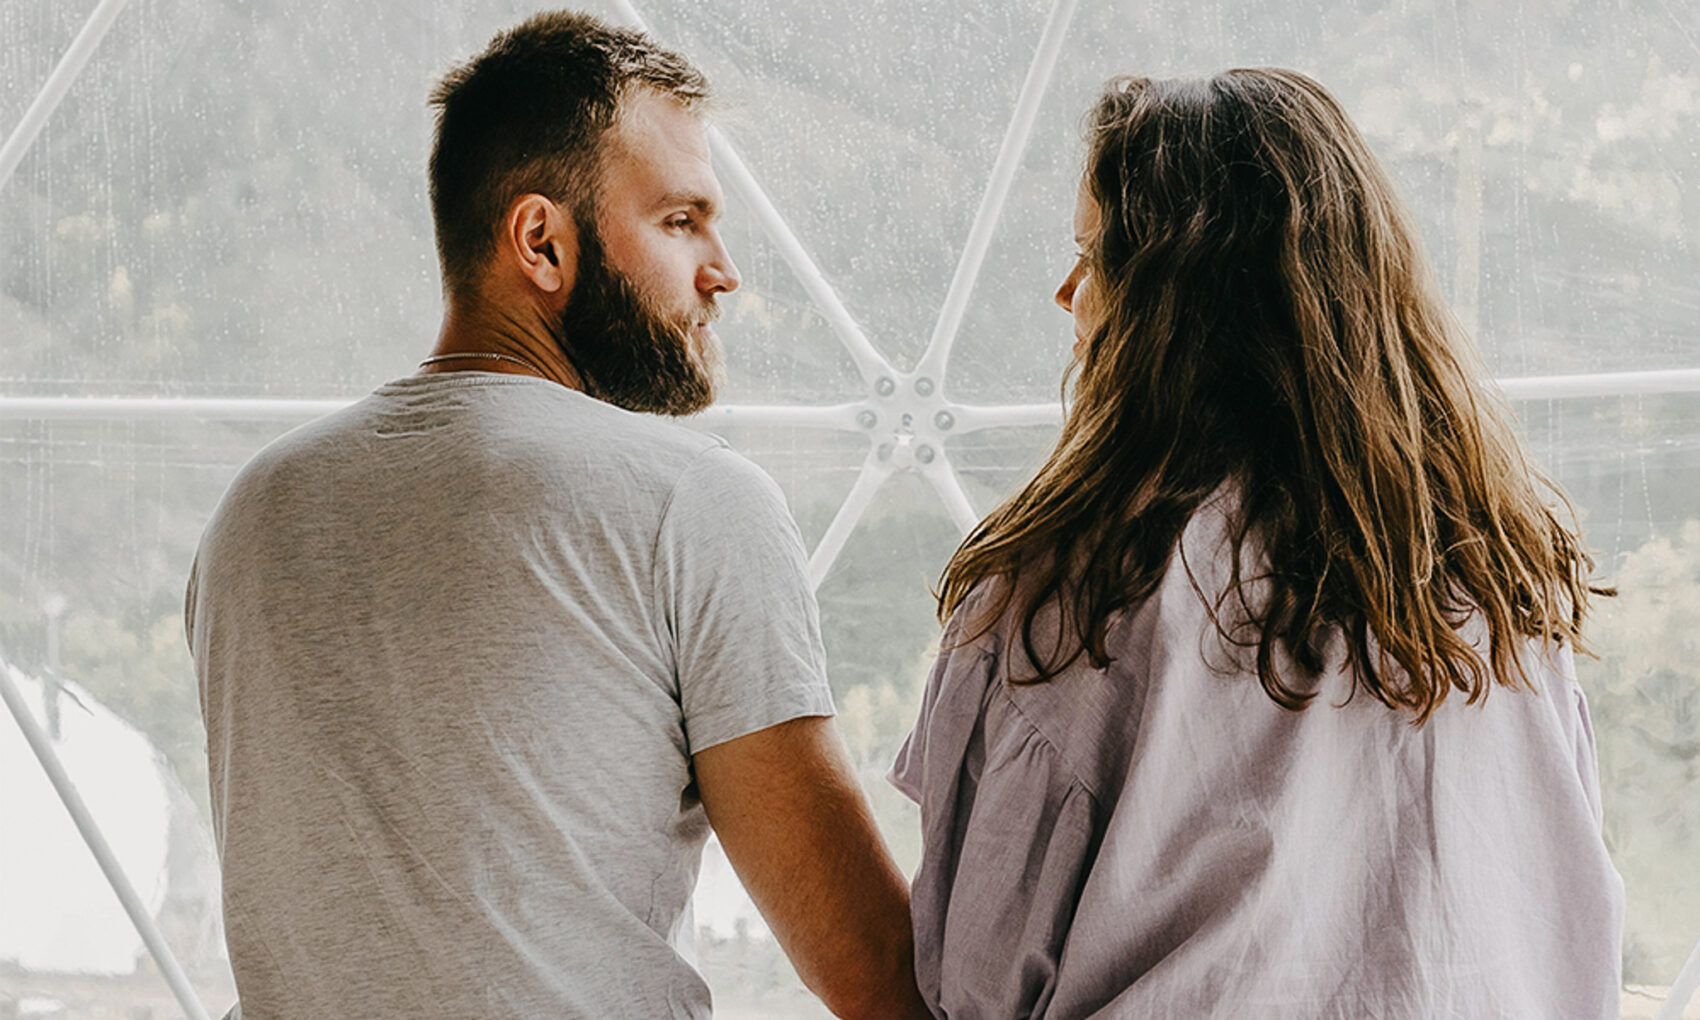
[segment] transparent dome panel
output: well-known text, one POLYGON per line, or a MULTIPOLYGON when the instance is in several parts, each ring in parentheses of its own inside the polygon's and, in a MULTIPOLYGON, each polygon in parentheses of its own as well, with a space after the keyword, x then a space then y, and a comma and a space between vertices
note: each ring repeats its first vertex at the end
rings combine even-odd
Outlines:
POLYGON ((1485 4, 1437 8, 1374 4, 1305 5, 1300 9, 1231 1, 1207 4, 1081 5, 1023 170, 1039 179, 1009 211, 1048 209, 1050 225, 1006 220, 999 244, 1032 251, 1000 273, 990 261, 973 313, 993 326, 964 330, 959 358, 976 366, 951 381, 967 396, 1020 400, 1049 395, 1055 374, 1034 373, 1034 349, 1067 342, 1066 318, 1048 303, 1072 248, 1067 211, 1081 167, 1081 119, 1105 79, 1114 74, 1197 75, 1237 66, 1281 64, 1315 75, 1337 95, 1394 178, 1418 222, 1437 280, 1482 349, 1492 374, 1511 376, 1685 368, 1700 356, 1694 280, 1700 276, 1700 179, 1685 170, 1700 147, 1700 32, 1689 13, 1658 3, 1611 9, 1576 6, 1542 14, 1485 4))
POLYGON ((854 434, 832 429, 775 427, 771 425, 741 425, 734 421, 713 424, 713 431, 767 472, 782 487, 807 549, 815 548, 856 482, 867 453, 867 440, 854 434))
MULTIPOLYGON (((811 554, 839 720, 888 840, 905 868, 919 859, 916 810, 882 779, 911 723, 939 632, 929 591, 967 527, 1032 475, 1055 439, 1072 324, 1051 298, 1069 263, 1083 114, 1112 73, 1202 74, 1232 66, 1279 64, 1313 73, 1340 97, 1408 199, 1440 284, 1498 377, 1700 368, 1700 46, 1700 25, 1682 4, 1433 7, 1366 0, 1120 4, 633 0, 657 37, 699 61, 723 96, 717 123, 796 243, 778 241, 746 195, 729 185, 725 237, 744 278, 720 322, 730 378, 720 406, 693 424, 719 433, 777 478, 811 554), (1036 102, 1030 137, 1000 164, 1000 148, 1025 100, 1036 102), (1043 39, 1067 17, 1056 58, 1024 92, 1043 39), (1008 196, 987 204, 988 185, 1006 171, 1008 196), (953 291, 961 323, 940 330, 953 291), (978 236, 978 273, 960 271, 978 236)), ((425 182, 432 79, 532 10, 512 4, 135 0, 125 8, 0 192, 0 646, 34 712, 68 735, 93 720, 109 727, 105 765, 62 745, 112 836, 167 855, 164 886, 154 859, 134 850, 138 880, 209 1009, 234 998, 209 910, 204 740, 182 628, 182 591, 200 529, 238 466, 310 409, 239 403, 250 398, 352 398, 412 370, 435 336, 441 307, 425 182), (218 417, 92 404, 21 404, 23 397, 218 398, 218 417), (115 774, 154 784, 116 808, 100 798, 115 774)), ((1591 634, 1600 658, 1579 660, 1598 735, 1608 843, 1629 891, 1625 979, 1666 986, 1699 933, 1700 889, 1689 866, 1700 820, 1700 686, 1693 611, 1700 594, 1700 395, 1672 394, 1517 401, 1528 448, 1570 492, 1615 599, 1601 599, 1591 634)), ((89 1015, 173 1007, 121 922, 91 922, 132 958, 129 972, 65 971, 46 955, 62 938, 20 898, 36 888, 64 888, 67 911, 103 892, 70 848, 25 858, 7 838, 50 825, 14 782, 0 783, 0 999, 89 1015)), ((700 957, 724 1016, 820 1015, 713 850, 698 899, 700 957)), ((0 5, 0 139, 12 132, 96 4, 16 0, 0 5)), ((10 718, 0 717, 0 775, 26 772, 10 718)), ((611 0, 591 7, 621 21, 628 8, 611 0)), ((1652 1014, 1632 995, 1625 1016, 1652 1014)))
POLYGON ((1676 975, 1698 934, 1692 920, 1700 911, 1700 880, 1686 864, 1700 835, 1700 648, 1697 644, 1696 607, 1700 602, 1700 415, 1700 395, 1583 399, 1521 406, 1531 447, 1574 499, 1602 579, 1618 589, 1617 597, 1598 599, 1587 635, 1594 656, 1577 656, 1577 671, 1587 694, 1598 747, 1607 846, 1625 881, 1628 903, 1624 947, 1624 979, 1631 984, 1662 985, 1676 975))
POLYGON ((951 460, 978 510, 988 514, 1003 499, 1034 477, 1056 442, 1059 430, 1053 425, 989 428, 952 442, 950 448, 951 460))

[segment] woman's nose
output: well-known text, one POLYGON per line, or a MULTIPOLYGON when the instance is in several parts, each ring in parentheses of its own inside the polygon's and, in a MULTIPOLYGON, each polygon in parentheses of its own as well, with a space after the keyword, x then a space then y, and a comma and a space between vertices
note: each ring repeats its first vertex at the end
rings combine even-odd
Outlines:
POLYGON ((1054 302, 1065 311, 1072 314, 1072 302, 1075 291, 1078 284, 1079 272, 1078 266, 1072 269, 1059 286, 1054 295, 1054 302))

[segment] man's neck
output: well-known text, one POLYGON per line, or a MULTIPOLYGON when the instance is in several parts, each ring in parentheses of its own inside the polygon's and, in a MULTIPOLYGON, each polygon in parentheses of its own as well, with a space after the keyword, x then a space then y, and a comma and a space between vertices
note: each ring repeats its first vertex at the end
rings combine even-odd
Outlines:
POLYGON ((420 366, 421 375, 472 370, 537 376, 579 391, 585 389, 579 376, 540 321, 526 321, 536 317, 516 315, 478 299, 449 298, 438 338, 428 360, 420 366))

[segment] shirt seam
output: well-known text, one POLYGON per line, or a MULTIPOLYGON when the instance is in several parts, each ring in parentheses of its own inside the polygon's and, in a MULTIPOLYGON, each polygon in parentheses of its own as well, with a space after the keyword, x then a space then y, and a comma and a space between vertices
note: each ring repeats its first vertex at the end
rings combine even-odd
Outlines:
MULTIPOLYGON (((663 601, 663 594, 658 575, 660 566, 660 543, 679 490, 685 479, 707 455, 718 450, 729 449, 723 440, 716 436, 708 435, 711 444, 693 454, 674 479, 662 504, 650 550, 652 600, 663 601)), ((672 632, 670 616, 665 612, 657 612, 657 622, 667 623, 665 636, 657 634, 657 638, 662 638, 674 676, 675 685, 679 682, 676 637, 672 632)), ((683 692, 681 687, 678 691, 682 703, 683 692)), ((652 605, 652 609, 658 610, 663 607, 652 605)))

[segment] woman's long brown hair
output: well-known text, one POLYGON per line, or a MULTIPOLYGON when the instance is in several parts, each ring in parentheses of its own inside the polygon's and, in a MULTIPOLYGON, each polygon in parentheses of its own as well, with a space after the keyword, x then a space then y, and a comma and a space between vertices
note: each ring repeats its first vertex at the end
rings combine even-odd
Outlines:
POLYGON ((1260 683, 1274 702, 1295 710, 1308 704, 1330 628, 1342 629, 1361 689, 1423 722, 1454 689, 1475 703, 1494 684, 1529 686, 1520 649, 1527 637, 1577 644, 1588 607, 1591 565, 1562 492, 1527 462, 1500 401, 1482 386, 1475 348, 1439 297, 1410 219, 1385 173, 1339 105, 1319 84, 1295 71, 1232 70, 1206 80, 1114 79, 1091 114, 1085 186, 1101 222, 1083 253, 1105 317, 1089 337, 1060 441, 1037 476, 971 532, 942 574, 939 605, 944 619, 984 580, 1004 577, 1002 614, 1012 611, 1036 675, 1016 682, 1048 682, 1084 654, 1097 667, 1107 666, 1106 631, 1112 615, 1149 595, 1163 577, 1184 527, 1205 498, 1230 481, 1239 493, 1230 591, 1243 619, 1216 618, 1224 636, 1250 625, 1260 683), (1476 613, 1486 625, 1488 662, 1458 628, 1476 613), (1055 603, 1064 633, 1036 634, 1035 620, 1055 603), (1301 675, 1283 673, 1278 646, 1301 675))

